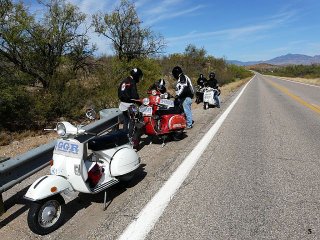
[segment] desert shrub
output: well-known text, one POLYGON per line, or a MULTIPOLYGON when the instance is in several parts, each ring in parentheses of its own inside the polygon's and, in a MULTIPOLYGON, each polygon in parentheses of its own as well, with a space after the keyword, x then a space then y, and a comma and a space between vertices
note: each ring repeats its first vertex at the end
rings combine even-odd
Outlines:
POLYGON ((118 99, 118 87, 121 81, 129 75, 131 69, 135 67, 139 67, 143 72, 144 76, 142 81, 137 84, 138 90, 140 97, 146 96, 147 89, 153 82, 161 77, 161 71, 160 67, 156 61, 152 59, 136 59, 129 62, 122 62, 115 58, 108 58, 103 60, 103 61, 97 69, 95 73, 96 78, 99 79, 100 84, 95 87, 94 92, 94 96, 92 99, 92 103, 97 109, 114 107, 118 107, 119 100, 118 99))
POLYGON ((31 112, 33 105, 32 99, 31 99, 23 86, 18 86, 14 85, 12 86, 1 86, 0 89, 0 130, 5 129, 11 131, 17 131, 23 128, 29 129, 33 125, 32 121, 31 112))

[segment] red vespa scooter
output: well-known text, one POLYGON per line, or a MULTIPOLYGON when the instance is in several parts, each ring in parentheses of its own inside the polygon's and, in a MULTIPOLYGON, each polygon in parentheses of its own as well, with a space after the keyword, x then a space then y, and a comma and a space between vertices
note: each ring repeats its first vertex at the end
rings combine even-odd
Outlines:
POLYGON ((184 112, 177 106, 175 106, 174 101, 170 100, 167 93, 161 94, 159 91, 153 90, 148 92, 150 96, 141 100, 142 105, 139 107, 139 111, 142 115, 144 124, 144 134, 151 136, 157 136, 161 138, 163 142, 161 146, 165 146, 165 140, 170 136, 175 140, 181 140, 183 136, 183 132, 186 127, 186 120, 184 112))

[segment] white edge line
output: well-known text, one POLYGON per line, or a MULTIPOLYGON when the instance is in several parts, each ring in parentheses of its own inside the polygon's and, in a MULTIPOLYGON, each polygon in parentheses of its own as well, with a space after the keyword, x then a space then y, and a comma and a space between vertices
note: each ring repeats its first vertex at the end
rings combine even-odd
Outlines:
POLYGON ((194 166, 197 162, 204 151, 234 106, 248 85, 255 76, 250 79, 250 80, 244 87, 240 93, 210 129, 203 137, 196 146, 191 152, 183 161, 180 165, 166 182, 154 196, 147 204, 119 237, 118 240, 140 240, 144 239, 154 226, 175 194, 182 184, 194 166))

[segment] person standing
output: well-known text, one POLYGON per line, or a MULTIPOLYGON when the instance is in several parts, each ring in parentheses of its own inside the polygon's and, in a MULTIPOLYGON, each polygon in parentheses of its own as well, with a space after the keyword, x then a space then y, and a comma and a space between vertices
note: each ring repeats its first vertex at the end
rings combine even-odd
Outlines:
POLYGON ((158 91, 162 94, 166 93, 167 91, 166 87, 165 86, 165 81, 164 79, 160 79, 158 80, 148 88, 148 92, 149 91, 155 90, 158 91))
POLYGON ((137 91, 137 87, 136 85, 143 77, 143 73, 141 69, 137 68, 133 68, 130 72, 129 76, 123 80, 121 82, 118 88, 118 96, 120 100, 119 109, 122 111, 124 120, 123 130, 125 131, 129 131, 129 137, 133 129, 133 126, 130 126, 130 119, 128 111, 129 106, 133 104, 137 100, 139 99, 139 95, 137 91))
POLYGON ((173 77, 177 80, 176 87, 176 97, 181 104, 182 104, 184 112, 186 116, 187 125, 187 129, 191 129, 193 127, 192 110, 191 112, 192 99, 194 95, 194 90, 190 79, 187 75, 183 74, 181 67, 177 66, 173 68, 172 73, 173 77))

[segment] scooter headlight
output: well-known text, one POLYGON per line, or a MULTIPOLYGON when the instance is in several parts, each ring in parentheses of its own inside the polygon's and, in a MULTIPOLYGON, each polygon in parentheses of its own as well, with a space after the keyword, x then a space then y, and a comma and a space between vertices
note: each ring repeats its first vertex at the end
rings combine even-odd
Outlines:
POLYGON ((56 129, 57 127, 57 132, 59 136, 65 136, 66 132, 66 128, 65 125, 61 122, 58 123, 56 129))
POLYGON ((143 105, 149 105, 150 101, 149 98, 144 98, 143 101, 143 105))
POLYGON ((160 97, 162 99, 168 99, 168 93, 163 93, 165 94, 161 94, 160 97))

